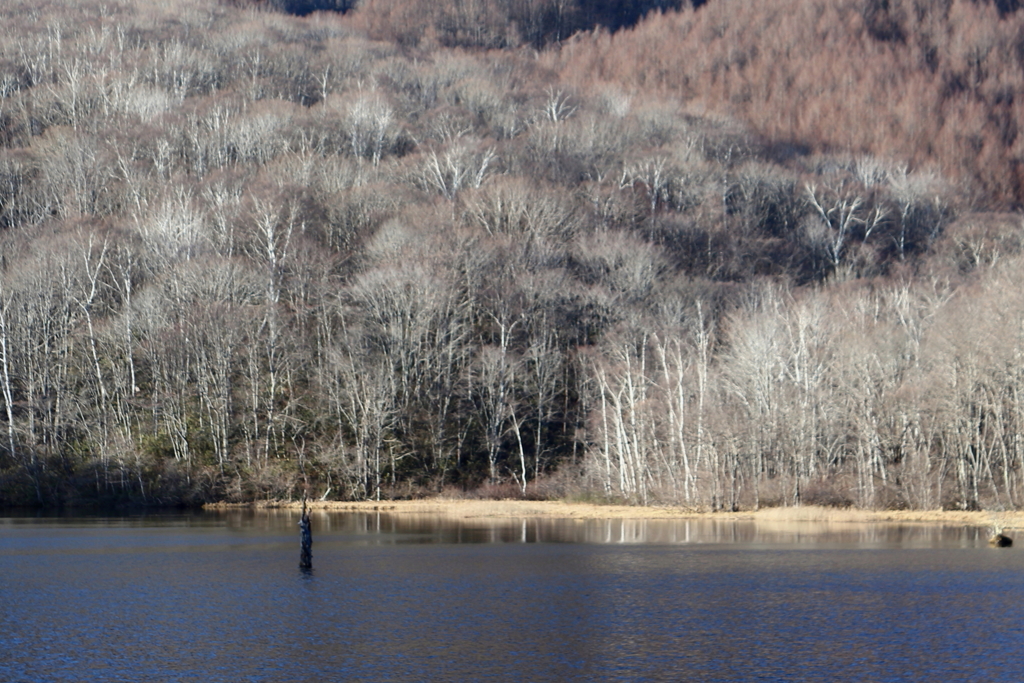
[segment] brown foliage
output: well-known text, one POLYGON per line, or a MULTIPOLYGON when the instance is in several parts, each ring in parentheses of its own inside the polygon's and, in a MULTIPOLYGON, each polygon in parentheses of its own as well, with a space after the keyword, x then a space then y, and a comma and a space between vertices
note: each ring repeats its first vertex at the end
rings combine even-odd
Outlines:
POLYGON ((596 83, 614 83, 628 92, 657 91, 700 102, 710 109, 737 116, 771 139, 802 142, 818 149, 840 148, 907 160, 916 165, 936 164, 946 174, 977 189, 979 200, 1001 204, 1024 200, 1020 174, 1021 152, 1019 135, 1024 77, 1019 46, 1024 30, 1024 13, 999 13, 993 4, 960 0, 936 3, 785 0, 751 3, 720 0, 698 9, 650 17, 633 31, 576 36, 569 49, 546 56, 565 78, 585 89, 596 83))

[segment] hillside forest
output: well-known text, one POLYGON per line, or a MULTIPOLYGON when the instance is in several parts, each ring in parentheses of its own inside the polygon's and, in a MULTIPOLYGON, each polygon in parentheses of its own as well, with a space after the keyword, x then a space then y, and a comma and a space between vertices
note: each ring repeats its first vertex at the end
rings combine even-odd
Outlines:
POLYGON ((705 3, 577 0, 233 0, 7 0, 0 5, 0 505, 169 504, 280 499, 375 499, 436 495, 568 498, 725 509, 804 504, 897 508, 1011 509, 1024 505, 1024 141, 1024 15, 1013 0, 709 0, 705 3))

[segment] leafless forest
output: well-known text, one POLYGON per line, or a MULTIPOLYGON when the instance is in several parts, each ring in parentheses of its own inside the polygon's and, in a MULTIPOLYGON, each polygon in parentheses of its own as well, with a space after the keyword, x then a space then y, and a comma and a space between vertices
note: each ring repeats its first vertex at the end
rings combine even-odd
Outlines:
POLYGON ((710 0, 703 4, 566 0, 265 0, 6 0, 0 14, 0 506, 99 503, 179 504, 295 497, 362 499, 436 494, 588 498, 721 509, 807 503, 876 507, 1017 508, 1024 502, 1024 225, 1017 210, 1024 198, 1024 15, 1012 0, 710 0))

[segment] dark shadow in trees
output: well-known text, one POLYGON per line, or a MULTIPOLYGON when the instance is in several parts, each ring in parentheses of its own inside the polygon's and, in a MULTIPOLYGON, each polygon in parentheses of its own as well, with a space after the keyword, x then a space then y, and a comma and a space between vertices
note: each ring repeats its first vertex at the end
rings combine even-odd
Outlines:
POLYGON ((359 0, 226 0, 226 4, 243 7, 250 6, 262 7, 296 16, 306 16, 317 11, 326 11, 344 13, 356 8, 359 0))
MULTIPOLYGON (((533 43, 546 43, 558 40, 578 31, 601 27, 613 32, 617 30, 634 26, 651 11, 672 11, 691 6, 700 7, 708 0, 569 0, 558 12, 545 12, 543 16, 531 18, 540 25, 531 27, 524 38, 533 43)), ((305 16, 317 11, 331 11, 345 13, 358 7, 360 0, 234 0, 233 4, 259 4, 275 10, 298 16, 305 16)), ((506 0, 496 0, 498 13, 505 15, 509 22, 524 23, 517 3, 506 0)))
POLYGON ((677 10, 690 5, 698 7, 704 4, 707 0, 697 0, 691 3, 686 0, 578 0, 580 23, 574 28, 584 30, 599 26, 614 32, 620 29, 634 26, 651 11, 666 11, 677 10))
POLYGON ((344 13, 355 8, 357 0, 270 0, 270 5, 274 8, 292 15, 305 16, 317 11, 331 11, 344 13))

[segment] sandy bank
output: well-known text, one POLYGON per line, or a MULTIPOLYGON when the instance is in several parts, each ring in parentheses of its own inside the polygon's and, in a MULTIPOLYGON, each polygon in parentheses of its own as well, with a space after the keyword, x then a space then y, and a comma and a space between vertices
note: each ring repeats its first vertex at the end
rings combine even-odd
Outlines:
MULTIPOLYGON (((384 512, 395 514, 427 514, 459 519, 573 518, 578 519, 675 519, 692 518, 734 520, 749 519, 768 522, 895 523, 921 523, 980 526, 999 526, 1005 529, 1024 528, 1024 512, 979 511, 975 512, 928 510, 881 511, 827 508, 814 506, 763 509, 759 511, 727 512, 703 512, 680 507, 652 506, 603 505, 555 501, 435 499, 404 501, 310 502, 310 508, 323 511, 384 512)), ((258 509, 300 509, 302 503, 285 501, 243 505, 219 504, 206 506, 209 509, 253 508, 258 509)))

